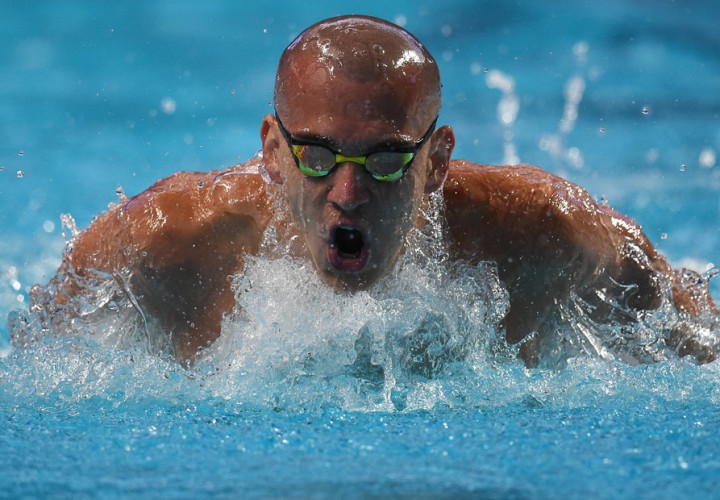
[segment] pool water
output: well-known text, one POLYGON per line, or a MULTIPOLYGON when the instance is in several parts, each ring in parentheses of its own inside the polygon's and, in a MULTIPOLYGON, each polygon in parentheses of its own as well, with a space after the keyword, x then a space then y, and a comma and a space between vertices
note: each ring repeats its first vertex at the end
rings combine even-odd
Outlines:
MULTIPOLYGON (((670 357, 656 364, 632 366, 590 355, 572 358, 558 366, 526 371, 494 328, 506 305, 490 266, 460 272, 439 281, 409 258, 388 285, 347 299, 322 287, 303 263, 273 258, 254 259, 241 281, 244 316, 228 319, 223 336, 200 365, 189 371, 135 343, 121 345, 113 335, 128 327, 104 315, 73 326, 84 337, 42 338, 28 349, 11 349, 7 325, 0 321, 0 492, 9 497, 227 497, 268 498, 477 497, 481 498, 622 497, 713 498, 720 484, 720 363, 700 366, 670 357), (427 361, 408 354, 408 332, 429 332, 424 341, 440 340, 463 356, 427 361)), ((176 170, 208 170, 243 162, 259 149, 259 120, 271 110, 273 77, 279 53, 300 30, 323 17, 350 12, 372 14, 403 24, 423 41, 439 61, 444 84, 443 122, 454 126, 458 139, 456 156, 484 163, 529 161, 579 183, 597 198, 636 218, 651 240, 675 264, 708 273, 720 263, 720 31, 720 6, 703 1, 517 2, 456 0, 442 3, 420 2, 316 2, 308 9, 288 0, 250 7, 236 2, 154 2, 91 6, 84 2, 5 2, 0 18, 5 50, 0 52, 0 281, 0 314, 27 307, 32 283, 46 283, 59 265, 64 240, 61 214, 71 214, 82 228, 124 192, 131 196, 176 170)), ((711 281, 714 297, 720 298, 717 280, 711 281)))

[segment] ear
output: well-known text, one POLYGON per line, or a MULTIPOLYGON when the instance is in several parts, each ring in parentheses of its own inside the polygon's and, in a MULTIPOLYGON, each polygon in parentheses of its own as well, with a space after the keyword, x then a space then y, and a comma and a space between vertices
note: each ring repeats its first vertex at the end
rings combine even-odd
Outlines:
POLYGON ((430 140, 430 153, 428 159, 428 172, 425 187, 425 193, 429 194, 441 188, 448 174, 451 155, 455 145, 455 138, 454 133, 451 127, 446 125, 435 131, 430 140))
POLYGON ((272 181, 282 185, 283 181, 280 169, 279 153, 281 145, 280 133, 276 119, 273 115, 269 114, 264 117, 261 126, 260 133, 262 145, 263 159, 264 167, 272 181))

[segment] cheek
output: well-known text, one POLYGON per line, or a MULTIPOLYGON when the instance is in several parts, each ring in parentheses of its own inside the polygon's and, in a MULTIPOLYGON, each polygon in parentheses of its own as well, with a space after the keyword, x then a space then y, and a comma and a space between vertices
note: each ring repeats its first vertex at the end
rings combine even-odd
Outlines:
POLYGON ((318 221, 322 204, 323 188, 315 184, 307 183, 303 177, 299 179, 292 179, 293 185, 293 189, 287 193, 287 200, 293 219, 303 230, 307 230, 313 223, 318 221))
POLYGON ((413 219, 421 202, 423 195, 423 190, 418 186, 421 186, 416 176, 408 177, 408 178, 401 187, 396 203, 398 211, 403 214, 403 217, 413 219))
POLYGON ((386 192, 380 193, 379 200, 386 200, 382 205, 382 212, 381 216, 395 232, 401 235, 407 233, 414 224, 422 193, 417 191, 415 183, 411 180, 402 183, 389 186, 386 192))

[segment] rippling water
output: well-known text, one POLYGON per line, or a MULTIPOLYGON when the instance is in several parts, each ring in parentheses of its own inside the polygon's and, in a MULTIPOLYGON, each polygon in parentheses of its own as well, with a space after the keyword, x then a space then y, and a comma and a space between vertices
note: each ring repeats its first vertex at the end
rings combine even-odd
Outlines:
MULTIPOLYGON (((10 349, 6 325, 0 325, 0 452, 2 492, 9 497, 74 496, 307 498, 344 497, 714 497, 720 475, 720 378, 718 362, 701 366, 669 356, 654 364, 631 366, 584 349, 558 366, 526 371, 495 328, 506 303, 490 266, 452 270, 439 279, 411 260, 398 270, 393 283, 350 298, 325 289, 303 263, 268 257, 255 259, 236 283, 241 311, 224 324, 224 336, 192 370, 185 370, 127 334, 136 319, 102 311, 68 327, 77 337, 43 336, 24 349, 10 349)), ((319 2, 299 11, 295 2, 276 2, 272 8, 231 3, 159 2, 91 8, 81 2, 38 4, 10 1, 0 19, 6 50, 0 52, 0 217, 0 310, 4 313, 28 306, 30 285, 47 282, 59 262, 63 245, 60 213, 72 213, 82 228, 123 190, 131 195, 178 169, 209 169, 246 160, 258 149, 257 127, 269 104, 276 61, 283 47, 300 29, 325 16, 340 13, 336 2, 319 2)), ((458 157, 495 163, 516 159, 533 162, 581 183, 595 196, 636 217, 654 243, 674 262, 705 271, 720 262, 720 169, 718 6, 700 1, 649 3, 629 0, 602 5, 591 2, 374 2, 348 7, 404 23, 437 55, 444 80, 443 122, 452 123, 458 135, 458 157)))

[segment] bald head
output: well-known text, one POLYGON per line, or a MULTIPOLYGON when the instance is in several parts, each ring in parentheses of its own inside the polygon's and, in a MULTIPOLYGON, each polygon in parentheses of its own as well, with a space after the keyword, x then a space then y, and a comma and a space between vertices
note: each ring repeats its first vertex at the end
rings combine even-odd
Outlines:
POLYGON ((322 21, 308 28, 289 45, 280 58, 275 87, 275 108, 285 122, 301 121, 304 110, 321 102, 330 104, 329 109, 346 119, 369 120, 386 120, 424 130, 440 110, 440 77, 435 60, 415 37, 400 27, 380 19, 362 16, 343 16, 322 21))

